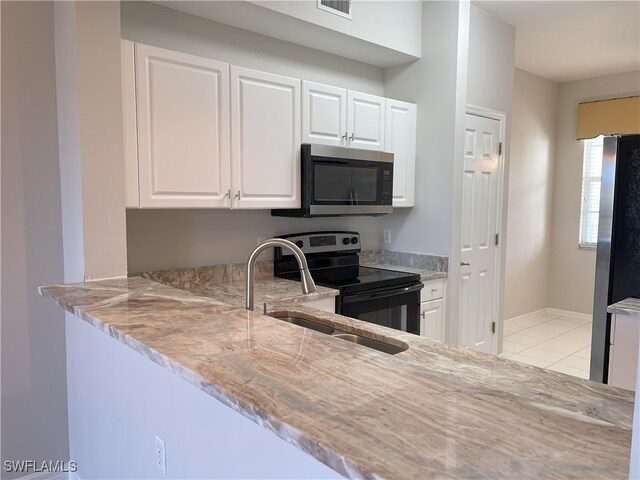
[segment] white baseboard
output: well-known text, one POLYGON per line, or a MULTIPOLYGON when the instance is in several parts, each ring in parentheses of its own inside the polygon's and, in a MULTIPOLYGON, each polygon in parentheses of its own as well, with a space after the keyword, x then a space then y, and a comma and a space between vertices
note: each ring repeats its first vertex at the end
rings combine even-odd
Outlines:
POLYGON ((523 319, 536 316, 547 313, 548 308, 544 308, 539 310, 531 312, 521 315, 507 319, 505 319, 505 323, 511 321, 523 319))
POLYGON ((579 319, 587 320, 591 321, 593 317, 591 314, 587 314, 576 312, 558 309, 552 308, 547 308, 548 313, 553 314, 562 315, 579 319))
POLYGON ((505 319, 505 323, 516 320, 524 319, 537 316, 546 314, 557 315, 561 315, 582 320, 586 320, 591 321, 593 315, 576 312, 552 308, 544 308, 533 312, 531 312, 515 317, 505 319))

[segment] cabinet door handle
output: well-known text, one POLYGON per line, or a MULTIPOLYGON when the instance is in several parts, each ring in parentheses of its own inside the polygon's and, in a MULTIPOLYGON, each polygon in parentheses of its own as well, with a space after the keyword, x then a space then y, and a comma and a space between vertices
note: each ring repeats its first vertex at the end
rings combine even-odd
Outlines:
POLYGON ((351 143, 354 139, 354 134, 353 132, 349 138, 349 139, 351 143))
POLYGON ((426 319, 426 312, 422 311, 420 315, 422 319, 426 319))
POLYGON ((234 198, 238 198, 236 199, 241 200, 241 193, 239 189, 234 196, 234 198))
POLYGON ((470 266, 470 263, 464 262, 460 262, 460 266, 470 266))
POLYGON ((226 193, 224 197, 225 198, 226 198, 229 205, 231 205, 231 190, 229 189, 226 193))

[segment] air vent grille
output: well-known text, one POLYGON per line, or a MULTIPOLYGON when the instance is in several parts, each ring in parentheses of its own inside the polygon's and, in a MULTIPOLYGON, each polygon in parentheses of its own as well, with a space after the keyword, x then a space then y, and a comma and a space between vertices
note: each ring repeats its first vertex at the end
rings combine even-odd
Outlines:
POLYGON ((318 8, 341 16, 347 18, 351 19, 352 15, 351 8, 352 4, 351 0, 318 0, 318 8))

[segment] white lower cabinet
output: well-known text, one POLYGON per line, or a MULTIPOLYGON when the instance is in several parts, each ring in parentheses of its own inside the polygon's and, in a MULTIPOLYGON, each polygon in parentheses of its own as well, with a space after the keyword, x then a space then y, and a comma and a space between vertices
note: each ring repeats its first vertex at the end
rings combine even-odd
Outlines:
POLYGON ((421 292, 420 317, 420 335, 435 340, 444 341, 445 337, 445 279, 436 279, 424 282, 425 287, 421 292))
POLYGON ((443 299, 420 303, 420 319, 421 323, 420 328, 420 335, 435 340, 444 341, 444 301, 443 299))
POLYGON ((609 361, 608 384, 613 386, 631 390, 636 390, 639 348, 640 330, 640 318, 636 315, 613 314, 611 317, 610 346, 609 361))

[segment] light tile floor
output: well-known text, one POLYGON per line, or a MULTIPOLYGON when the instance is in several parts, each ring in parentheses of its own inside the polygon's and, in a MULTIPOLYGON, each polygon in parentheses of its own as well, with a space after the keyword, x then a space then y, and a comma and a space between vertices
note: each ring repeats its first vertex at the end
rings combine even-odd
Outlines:
POLYGON ((525 317, 505 321, 504 328, 504 340, 502 357, 528 364, 587 379, 589 375, 590 352, 592 320, 566 314, 544 312, 525 317))

